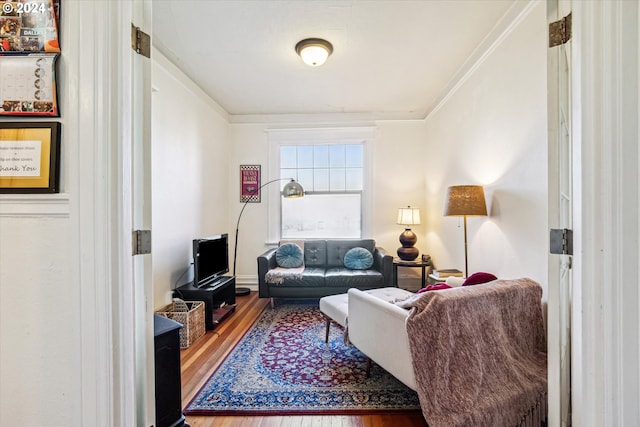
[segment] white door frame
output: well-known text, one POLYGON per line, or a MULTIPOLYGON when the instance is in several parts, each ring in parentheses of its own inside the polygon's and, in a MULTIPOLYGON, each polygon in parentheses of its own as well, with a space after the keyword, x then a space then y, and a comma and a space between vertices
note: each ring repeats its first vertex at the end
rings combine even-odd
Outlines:
POLYGON ((574 252, 581 255, 574 259, 574 293, 572 393, 573 424, 577 426, 640 426, 640 333, 640 297, 638 282, 640 258, 640 225, 638 219, 640 196, 638 132, 640 94, 638 92, 640 45, 639 31, 640 9, 637 1, 608 0, 604 1, 577 1, 573 3, 574 43, 573 103, 574 143, 574 252))
POLYGON ((121 312, 127 299, 123 291, 132 287, 126 272, 130 267, 130 256, 123 256, 131 239, 120 231, 128 225, 129 216, 123 215, 119 205, 128 201, 120 196, 126 183, 122 182, 123 163, 126 159, 127 133, 128 122, 125 118, 130 103, 127 99, 128 65, 124 51, 129 39, 128 33, 123 30, 123 22, 130 13, 130 0, 120 1, 64 2, 63 19, 69 19, 69 36, 63 42, 63 71, 70 88, 64 113, 67 118, 63 131, 64 139, 77 141, 77 158, 70 159, 69 180, 71 196, 71 213, 77 225, 77 254, 78 264, 77 279, 82 290, 80 298, 80 319, 81 353, 80 358, 81 386, 80 395, 81 415, 80 425, 95 426, 132 425, 123 421, 131 419, 130 408, 136 397, 131 392, 128 371, 131 359, 131 332, 121 327, 128 319, 121 312))
MULTIPOLYGON (((132 175, 132 74, 131 25, 135 7, 141 0, 64 1, 63 18, 69 31, 64 35, 61 72, 68 87, 63 113, 63 140, 76 142, 76 151, 68 150, 65 158, 68 162, 66 181, 70 195, 70 210, 75 228, 72 235, 77 263, 74 279, 81 289, 79 323, 81 346, 80 362, 79 419, 74 425, 104 427, 137 425, 136 414, 139 401, 135 386, 135 352, 132 241, 132 175)), ((147 426, 153 424, 153 418, 139 424, 147 426)))

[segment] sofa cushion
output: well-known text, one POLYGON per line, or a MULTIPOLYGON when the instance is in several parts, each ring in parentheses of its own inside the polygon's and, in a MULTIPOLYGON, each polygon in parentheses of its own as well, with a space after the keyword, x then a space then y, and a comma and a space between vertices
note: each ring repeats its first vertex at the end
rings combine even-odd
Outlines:
POLYGON ((286 243, 280 246, 279 246, 276 252, 276 261, 278 266, 284 268, 297 268, 303 266, 303 256, 302 249, 297 245, 293 243, 286 243))
POLYGON ((334 267, 332 268, 328 268, 325 273, 325 286, 351 287, 355 287, 365 289, 380 287, 384 284, 384 276, 378 271, 369 269, 367 270, 352 270, 342 267, 334 267))
POLYGON ((345 254, 344 259, 344 266, 351 270, 365 270, 371 268, 373 264, 373 255, 367 249, 360 247, 356 247, 351 249, 345 254))

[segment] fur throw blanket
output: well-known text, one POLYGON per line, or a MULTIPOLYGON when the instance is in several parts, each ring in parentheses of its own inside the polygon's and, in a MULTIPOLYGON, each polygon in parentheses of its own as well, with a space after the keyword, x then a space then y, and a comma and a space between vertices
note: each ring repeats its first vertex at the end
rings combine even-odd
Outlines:
POLYGON ((278 284, 283 284, 285 279, 302 279, 305 266, 295 268, 288 268, 276 267, 268 271, 265 275, 265 280, 267 283, 278 284))
POLYGON ((406 325, 410 343, 410 348, 422 411, 430 427, 451 426, 502 426, 539 425, 546 417, 547 366, 546 343, 541 304, 542 290, 539 284, 529 279, 499 280, 485 284, 423 293, 399 304, 411 309, 406 325))

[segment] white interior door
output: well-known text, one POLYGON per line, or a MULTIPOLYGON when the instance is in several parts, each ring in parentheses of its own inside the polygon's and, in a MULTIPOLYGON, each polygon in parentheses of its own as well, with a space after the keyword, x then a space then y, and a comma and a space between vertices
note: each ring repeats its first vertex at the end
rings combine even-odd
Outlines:
MULTIPOLYGON (((549 162, 549 228, 571 230, 573 226, 572 140, 571 67, 571 39, 548 49, 548 90, 549 162)), ((571 254, 550 255, 549 269, 547 327, 548 334, 549 426, 564 426, 571 425, 571 339, 572 283, 571 254)), ((548 0, 548 23, 556 22, 569 15, 568 25, 570 24, 571 0, 548 0)))

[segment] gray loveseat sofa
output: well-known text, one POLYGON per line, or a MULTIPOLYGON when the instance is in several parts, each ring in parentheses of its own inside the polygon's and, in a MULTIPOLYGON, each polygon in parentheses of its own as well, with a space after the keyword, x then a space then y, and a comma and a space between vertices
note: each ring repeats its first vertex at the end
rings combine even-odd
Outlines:
POLYGON ((258 266, 259 298, 319 298, 329 295, 345 293, 351 288, 357 288, 363 290, 393 286, 393 264, 392 257, 382 248, 376 247, 374 239, 330 240, 317 240, 304 240, 304 270, 301 278, 287 278, 281 283, 269 283, 264 279, 269 270, 277 267, 276 256, 276 248, 271 249, 257 257, 258 266), (351 248, 362 247, 368 250, 373 256, 373 264, 370 269, 362 270, 351 270, 344 266, 344 256, 351 248))

